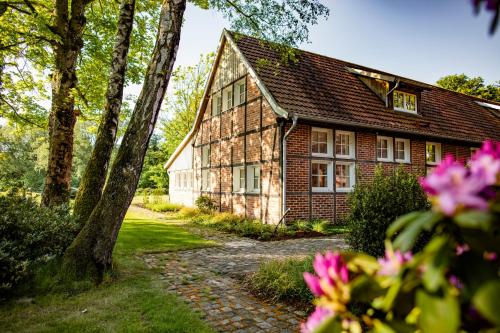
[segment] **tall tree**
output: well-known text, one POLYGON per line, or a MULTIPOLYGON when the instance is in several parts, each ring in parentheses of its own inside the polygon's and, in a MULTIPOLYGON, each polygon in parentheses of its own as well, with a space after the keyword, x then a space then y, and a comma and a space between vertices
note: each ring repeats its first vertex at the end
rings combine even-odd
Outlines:
POLYGON ((105 181, 117 133, 120 113, 122 102, 130 41, 134 18, 135 0, 122 0, 121 4, 115 45, 113 51, 110 74, 106 96, 106 102, 102 119, 100 123, 95 146, 84 174, 81 180, 75 201, 74 208, 74 214, 82 226, 87 220, 100 198, 105 181))
MULTIPOLYGON (((112 253, 122 221, 135 192, 141 171, 149 140, 153 131, 170 77, 180 39, 182 20, 186 4, 186 0, 164 0, 162 7, 156 44, 144 82, 142 90, 114 162, 102 195, 84 227, 65 254, 63 269, 67 274, 80 278, 91 275, 99 282, 102 278, 103 272, 111 265, 112 253)), ((248 27, 242 23, 247 22, 249 30, 260 36, 265 36, 268 41, 283 41, 289 44, 300 43, 308 38, 307 24, 316 23, 319 16, 328 16, 328 9, 315 0, 268 0, 256 2, 250 0, 236 3, 231 1, 219 0, 207 1, 197 0, 193 2, 206 7, 220 8, 230 12, 235 11, 239 13, 232 23, 243 31, 248 27)))
POLYGON ((500 102, 500 80, 493 84, 485 85, 483 77, 474 77, 472 78, 464 74, 453 74, 441 78, 436 82, 438 86, 442 87, 446 89, 473 96, 493 101, 500 102))

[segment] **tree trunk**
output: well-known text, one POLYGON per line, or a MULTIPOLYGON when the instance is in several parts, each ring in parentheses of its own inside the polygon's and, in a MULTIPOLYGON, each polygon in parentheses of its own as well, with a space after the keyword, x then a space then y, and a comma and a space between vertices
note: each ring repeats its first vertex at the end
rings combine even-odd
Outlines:
POLYGON ((52 102, 49 123, 49 154, 47 172, 42 200, 43 205, 52 206, 68 203, 69 199, 71 180, 71 172, 73 153, 73 137, 77 114, 74 109, 74 90, 77 84, 76 69, 77 60, 83 46, 82 36, 86 21, 84 14, 86 7, 91 0, 72 1, 70 6, 67 0, 56 0, 54 12, 55 24, 52 29, 61 40, 52 45, 55 61, 55 66, 52 76, 52 102))
POLYGON ((186 0, 164 0, 162 5, 159 26, 154 50, 147 71, 141 93, 137 101, 131 120, 119 149, 101 198, 86 224, 66 252, 63 264, 63 271, 68 277, 80 279, 91 276, 98 284, 102 279, 104 271, 112 265, 112 253, 123 219, 135 192, 141 171, 148 144, 156 122, 172 71, 179 43, 183 16, 186 4, 186 0))
POLYGON ((74 214, 82 227, 91 215, 92 211, 99 201, 105 181, 112 152, 115 142, 122 102, 127 62, 134 17, 135 0, 122 0, 120 8, 120 13, 116 38, 112 56, 112 60, 109 79, 106 96, 106 102, 103 115, 99 127, 96 142, 80 183, 74 205, 74 214))

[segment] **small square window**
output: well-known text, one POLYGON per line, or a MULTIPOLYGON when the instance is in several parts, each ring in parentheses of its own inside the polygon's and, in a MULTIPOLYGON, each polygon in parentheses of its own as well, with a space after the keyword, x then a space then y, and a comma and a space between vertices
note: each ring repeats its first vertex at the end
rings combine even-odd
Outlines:
POLYGON ((342 162, 336 162, 335 172, 336 190, 339 192, 351 191, 354 185, 355 181, 355 172, 354 163, 342 162))
POLYGON ((440 163, 441 161, 441 143, 427 142, 426 145, 426 163, 429 165, 436 165, 440 163))
POLYGON ((248 192, 252 193, 256 193, 260 192, 260 166, 256 165, 258 166, 252 165, 254 166, 247 166, 247 172, 249 181, 248 182, 248 192))
POLYGON ((233 191, 236 192, 244 192, 245 190, 245 168, 242 166, 238 167, 234 167, 233 170, 233 191))
POLYGON ((417 111, 417 101, 416 96, 417 95, 395 90, 393 94, 393 104, 394 110, 409 112, 416 113, 417 111))
POLYGON ((232 86, 228 86, 230 87, 225 88, 222 93, 223 93, 222 101, 223 105, 223 111, 225 111, 232 108, 233 106, 233 91, 232 86))
POLYGON ((332 130, 328 129, 320 128, 312 128, 311 137, 311 152, 313 156, 317 156, 330 157, 332 156, 332 146, 331 142, 332 138, 332 130))
POLYGON ((311 187, 314 192, 327 192, 333 190, 332 176, 333 168, 332 169, 333 163, 329 161, 316 160, 311 162, 311 187))
POLYGON ((393 159, 393 141, 391 137, 378 136, 377 139, 377 160, 380 161, 392 161, 393 159))
POLYGON ((246 101, 246 82, 245 78, 240 80, 235 83, 234 100, 234 105, 236 106, 242 104, 246 101))
POLYGON ((355 156, 354 132, 336 131, 335 146, 335 152, 337 157, 342 158, 347 158, 351 159, 355 157, 355 156))
POLYGON ((395 161, 401 163, 410 163, 410 141, 411 140, 407 139, 396 138, 395 141, 395 161))
POLYGON ((222 99, 220 91, 219 93, 213 95, 212 100, 212 115, 215 116, 220 114, 222 109, 222 99))

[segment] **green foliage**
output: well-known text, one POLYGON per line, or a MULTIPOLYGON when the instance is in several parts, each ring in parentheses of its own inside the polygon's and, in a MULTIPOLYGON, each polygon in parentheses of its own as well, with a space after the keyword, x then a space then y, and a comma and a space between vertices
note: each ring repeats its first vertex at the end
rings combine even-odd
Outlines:
POLYGON ((384 255, 384 242, 387 229, 395 219, 407 213, 414 211, 425 210, 429 208, 429 204, 426 195, 420 186, 417 177, 399 168, 393 173, 389 175, 385 175, 381 167, 376 168, 373 180, 369 185, 356 186, 349 198, 350 213, 347 219, 351 232, 347 238, 349 245, 355 250, 364 252, 379 257, 384 255))
POLYGON ((212 212, 217 208, 216 204, 214 200, 208 196, 204 195, 200 195, 195 201, 195 204, 198 209, 202 212, 207 213, 212 212))
POLYGON ((176 212, 180 210, 183 206, 180 204, 170 203, 166 202, 168 203, 153 203, 145 204, 145 207, 153 211, 160 212, 176 212))
POLYGON ((306 304, 310 303, 313 297, 306 284, 303 278, 303 272, 313 272, 312 263, 312 258, 298 259, 275 260, 262 263, 256 273, 249 278, 248 282, 254 290, 263 296, 273 301, 298 302, 303 306, 307 306, 306 304))
POLYGON ((190 207, 184 207, 180 209, 178 215, 181 218, 192 218, 200 214, 200 213, 198 210, 198 209, 190 207))
POLYGON ((63 207, 56 209, 41 207, 33 199, 14 196, 0 196, 0 240, 0 265, 2 269, 0 273, 0 293, 7 291, 29 276, 37 266, 47 262, 61 255, 74 238, 78 230, 78 226, 63 207))
POLYGON ((442 87, 446 89, 473 96, 497 102, 500 102, 500 81, 487 85, 484 84, 484 79, 481 77, 474 77, 472 78, 464 74, 453 74, 441 78, 436 82, 438 86, 442 87))

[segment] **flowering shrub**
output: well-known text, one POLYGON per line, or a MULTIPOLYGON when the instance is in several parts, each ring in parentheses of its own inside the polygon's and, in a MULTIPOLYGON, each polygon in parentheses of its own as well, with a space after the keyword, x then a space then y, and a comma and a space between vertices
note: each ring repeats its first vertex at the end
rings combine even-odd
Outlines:
POLYGON ((367 254, 328 252, 324 255, 317 254, 313 264, 315 274, 304 272, 304 278, 315 298, 316 309, 301 327, 303 333, 346 332, 377 332, 381 333, 418 332, 454 332, 500 332, 500 261, 497 255, 500 251, 500 198, 498 190, 500 183, 500 142, 485 142, 480 150, 475 154, 467 167, 447 156, 432 174, 419 181, 432 202, 432 211, 410 213, 399 218, 388 228, 384 258, 377 259, 367 254), (431 231, 433 236, 421 252, 414 254, 409 252, 422 231, 431 231))

